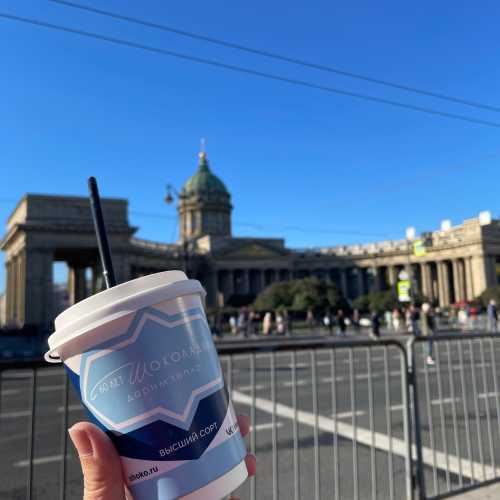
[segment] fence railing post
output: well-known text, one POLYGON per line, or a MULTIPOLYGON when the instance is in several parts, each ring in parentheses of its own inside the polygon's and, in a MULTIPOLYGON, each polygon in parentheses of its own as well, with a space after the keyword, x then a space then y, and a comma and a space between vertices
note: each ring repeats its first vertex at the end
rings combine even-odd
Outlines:
MULTIPOLYGON (((415 442, 415 461, 413 478, 414 492, 416 495, 416 500, 426 500, 426 495, 425 480, 423 460, 420 418, 418 391, 418 385, 416 377, 415 342, 413 335, 408 341, 406 345, 407 349, 408 373, 408 387, 410 395, 410 399, 408 403, 413 409, 412 415, 413 419, 413 426, 415 442)), ((413 458, 413 450, 411 450, 411 455, 413 458)))

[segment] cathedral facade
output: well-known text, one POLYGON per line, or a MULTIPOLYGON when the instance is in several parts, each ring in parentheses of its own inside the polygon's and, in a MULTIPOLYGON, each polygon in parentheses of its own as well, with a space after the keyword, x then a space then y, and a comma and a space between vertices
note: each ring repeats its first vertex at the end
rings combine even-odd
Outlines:
MULTIPOLYGON (((488 214, 466 220, 458 226, 447 226, 420 235, 426 247, 425 255, 416 256, 408 240, 393 240, 361 245, 343 245, 299 251, 286 246, 283 238, 253 238, 233 236, 231 224, 232 199, 224 183, 212 172, 205 153, 200 153, 198 169, 178 194, 179 241, 174 243, 159 243, 134 237, 137 229, 128 223, 128 200, 104 198, 102 202, 117 279, 121 282, 148 274, 171 269, 184 269, 190 277, 199 279, 207 291, 207 306, 212 307, 249 304, 259 292, 274 282, 313 276, 334 282, 346 298, 353 299, 370 291, 383 291, 394 286, 402 269, 410 270, 416 286, 421 294, 443 306, 474 299, 490 286, 500 284, 500 220, 493 220, 488 214)), ((14 326, 50 324, 57 312, 54 302, 53 261, 65 261, 69 267, 68 287, 70 303, 74 303, 102 289, 97 246, 88 198, 27 194, 19 202, 10 216, 0 248, 5 252, 6 279, 5 296, 5 323, 14 326)))

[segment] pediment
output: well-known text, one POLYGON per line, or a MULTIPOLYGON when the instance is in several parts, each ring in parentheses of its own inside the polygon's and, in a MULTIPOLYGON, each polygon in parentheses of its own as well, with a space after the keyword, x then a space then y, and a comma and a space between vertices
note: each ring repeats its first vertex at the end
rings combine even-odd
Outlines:
POLYGON ((243 259, 268 258, 279 257, 284 256, 286 252, 280 249, 276 249, 266 245, 256 242, 252 242, 233 248, 226 249, 223 253, 224 257, 243 259))

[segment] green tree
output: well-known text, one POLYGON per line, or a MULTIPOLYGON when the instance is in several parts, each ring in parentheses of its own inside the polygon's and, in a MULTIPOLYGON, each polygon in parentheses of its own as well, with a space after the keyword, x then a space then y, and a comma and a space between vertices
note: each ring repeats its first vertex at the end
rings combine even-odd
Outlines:
POLYGON ((398 306, 398 300, 394 290, 386 290, 388 291, 374 292, 360 296, 353 301, 353 307, 354 307, 362 311, 369 311, 373 310, 380 311, 391 310, 398 306))
POLYGON ((280 307, 291 307, 293 300, 293 296, 291 288, 292 282, 278 282, 280 283, 275 283, 264 289, 257 297, 254 303, 254 307, 258 310, 262 311, 269 310, 274 310, 280 307))
POLYGON ((334 284, 315 278, 305 278, 286 282, 274 283, 261 292, 255 300, 254 307, 259 310, 275 310, 279 308, 285 308, 296 311, 305 311, 309 309, 319 312, 330 309, 346 308, 347 304, 337 289, 334 284))

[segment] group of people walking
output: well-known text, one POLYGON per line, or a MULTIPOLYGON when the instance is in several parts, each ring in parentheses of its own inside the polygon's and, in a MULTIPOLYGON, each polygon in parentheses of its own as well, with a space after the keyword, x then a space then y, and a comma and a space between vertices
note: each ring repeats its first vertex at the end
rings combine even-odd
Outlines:
POLYGON ((238 316, 232 315, 229 318, 229 328, 232 335, 242 334, 246 337, 261 333, 266 336, 275 333, 281 335, 286 335, 290 333, 291 329, 291 321, 287 310, 279 310, 274 313, 268 311, 262 314, 247 308, 241 308, 239 312, 238 316))
MULTIPOLYGON (((319 319, 312 309, 307 310, 305 320, 306 328, 311 332, 318 332, 320 328, 330 334, 340 337, 345 337, 347 333, 347 327, 351 326, 355 334, 364 326, 369 327, 371 337, 376 339, 380 337, 380 329, 383 324, 389 333, 408 333, 418 336, 431 337, 436 333, 438 325, 439 310, 435 310, 430 303, 425 302, 419 307, 413 304, 403 308, 396 308, 380 313, 376 309, 372 311, 369 317, 362 320, 359 310, 355 309, 348 314, 345 310, 339 309, 334 312, 327 310, 319 319)), ((232 335, 241 334, 247 337, 262 333, 265 337, 272 334, 283 335, 290 335, 292 328, 292 319, 286 309, 280 309, 274 312, 269 311, 262 313, 243 307, 238 314, 229 316, 229 328, 232 335)), ((491 299, 487 307, 487 328, 490 333, 498 332, 498 324, 499 316, 496 301, 491 299)), ((427 364, 434 364, 432 344, 432 339, 427 344, 427 364)), ((461 309, 456 312, 458 322, 461 326, 461 309)), ((470 315, 466 310, 464 314, 470 315)))

